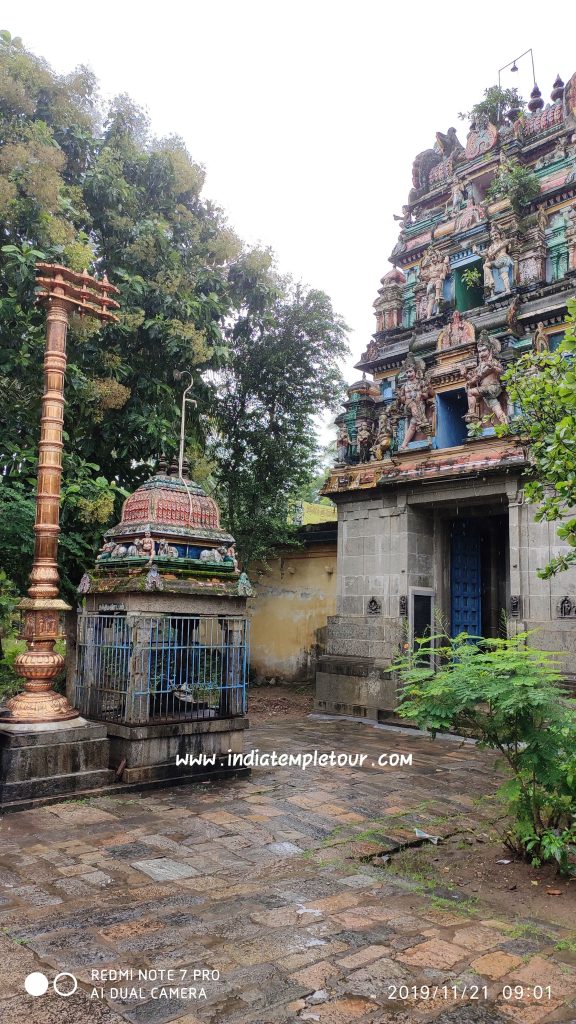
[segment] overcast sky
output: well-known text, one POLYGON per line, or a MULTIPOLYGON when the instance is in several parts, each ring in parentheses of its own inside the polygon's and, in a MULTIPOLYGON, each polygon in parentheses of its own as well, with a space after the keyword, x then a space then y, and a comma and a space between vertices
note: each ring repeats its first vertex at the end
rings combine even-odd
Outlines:
MULTIPOLYGON (((345 370, 350 381, 359 375, 352 368, 374 329, 372 305, 398 231, 393 218, 407 198, 414 154, 433 145, 436 131, 455 125, 464 143, 467 127, 456 115, 480 99, 484 88, 498 80, 498 70, 532 45, 538 83, 547 102, 557 72, 567 81, 576 68, 573 2, 558 0, 548 8, 542 1, 508 2, 377 2, 373 0, 186 0, 149 3, 145 0, 100 0, 94 5, 66 0, 54 4, 3 0, 0 23, 61 73, 87 63, 99 77, 104 97, 126 91, 149 111, 155 135, 182 134, 193 157, 207 168, 206 194, 226 210, 232 225, 244 239, 273 246, 282 270, 327 293, 350 327, 353 358, 345 370)), ((519 61, 519 73, 502 72, 502 85, 518 85, 526 96, 532 87, 530 55, 519 61)))

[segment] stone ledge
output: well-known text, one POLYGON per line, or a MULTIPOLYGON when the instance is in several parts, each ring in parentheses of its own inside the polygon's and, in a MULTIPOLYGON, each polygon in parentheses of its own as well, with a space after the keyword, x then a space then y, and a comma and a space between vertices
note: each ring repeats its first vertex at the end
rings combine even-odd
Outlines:
POLYGON ((201 719, 167 723, 134 724, 134 725, 112 722, 103 723, 108 735, 133 740, 141 740, 165 738, 211 733, 232 732, 249 729, 249 718, 242 716, 228 718, 212 719, 201 719))
POLYGON ((227 767, 226 758, 222 756, 221 763, 215 765, 213 769, 196 766, 178 766, 173 762, 129 768, 125 769, 122 776, 122 783, 139 785, 143 783, 186 781, 204 781, 215 778, 224 779, 242 776, 249 772, 249 768, 227 767))
POLYGON ((67 744, 107 738, 107 725, 100 722, 89 721, 81 717, 65 722, 18 724, 3 720, 0 716, 0 746, 21 747, 28 747, 67 744))
POLYGON ((112 784, 115 774, 107 768, 90 771, 79 771, 72 774, 63 774, 40 778, 33 778, 25 780, 5 782, 0 786, 0 805, 4 811, 7 804, 17 801, 33 801, 38 805, 45 797, 59 799, 64 796, 70 798, 77 798, 79 791, 92 793, 94 789, 99 789, 103 786, 112 784))

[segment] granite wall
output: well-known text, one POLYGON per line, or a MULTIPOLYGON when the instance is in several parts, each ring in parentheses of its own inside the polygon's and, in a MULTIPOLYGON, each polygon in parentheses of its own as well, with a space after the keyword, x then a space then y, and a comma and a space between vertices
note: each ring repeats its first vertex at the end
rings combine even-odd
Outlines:
POLYGON ((558 540, 555 523, 536 523, 535 507, 524 503, 521 477, 510 473, 464 481, 444 482, 429 486, 414 484, 378 495, 374 492, 339 497, 337 577, 337 614, 328 619, 326 655, 320 659, 317 675, 316 710, 384 720, 396 705, 395 685, 389 669, 405 640, 405 622, 401 614, 401 598, 409 595, 410 587, 433 589, 437 610, 449 620, 449 553, 446 525, 455 515, 500 515, 508 527, 507 563, 500 566, 511 633, 527 628, 537 630, 534 642, 542 648, 561 652, 563 672, 568 680, 576 679, 576 567, 545 581, 536 572, 565 548, 558 540), (574 608, 574 616, 560 617, 561 601, 568 596, 574 608))

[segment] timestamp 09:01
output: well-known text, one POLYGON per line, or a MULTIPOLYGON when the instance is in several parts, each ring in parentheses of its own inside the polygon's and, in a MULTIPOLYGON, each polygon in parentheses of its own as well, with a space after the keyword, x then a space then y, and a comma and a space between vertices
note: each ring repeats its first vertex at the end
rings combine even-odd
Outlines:
POLYGON ((518 1001, 526 999, 537 1001, 551 1000, 552 996, 551 986, 533 985, 535 986, 511 985, 504 985, 502 991, 502 999, 509 1001, 518 1001))

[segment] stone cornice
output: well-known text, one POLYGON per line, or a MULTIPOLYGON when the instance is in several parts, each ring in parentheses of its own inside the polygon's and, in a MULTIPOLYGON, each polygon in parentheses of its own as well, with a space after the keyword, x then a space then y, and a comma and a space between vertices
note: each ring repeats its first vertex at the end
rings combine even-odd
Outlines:
POLYGON ((527 458, 522 445, 507 438, 490 437, 471 440, 462 445, 448 448, 420 451, 408 450, 381 461, 351 466, 334 467, 322 492, 335 500, 338 494, 398 486, 402 483, 420 481, 455 479, 472 476, 481 477, 491 473, 507 471, 512 468, 524 468, 527 464, 527 458))

